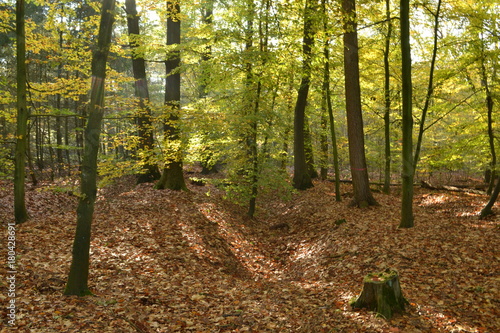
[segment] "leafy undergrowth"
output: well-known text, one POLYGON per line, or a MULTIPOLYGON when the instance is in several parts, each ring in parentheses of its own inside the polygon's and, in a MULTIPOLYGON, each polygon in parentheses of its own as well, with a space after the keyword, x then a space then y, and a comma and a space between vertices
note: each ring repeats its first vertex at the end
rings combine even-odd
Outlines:
MULTIPOLYGON (((499 221, 497 217, 479 221, 477 214, 488 198, 484 195, 416 189, 415 202, 416 227, 409 229, 398 229, 400 203, 398 195, 374 194, 380 206, 358 209, 350 207, 347 193, 342 202, 335 202, 333 182, 317 182, 314 188, 295 194, 289 202, 270 197, 259 200, 260 210, 254 220, 243 217, 245 210, 222 200, 222 193, 211 185, 201 186, 189 185, 190 192, 157 191, 149 184, 135 185, 131 179, 123 179, 115 185, 100 191, 92 230, 90 286, 95 295, 82 298, 62 295, 70 263, 76 216, 76 197, 55 187, 44 186, 27 190, 27 203, 32 219, 16 228, 17 273, 16 278, 17 327, 7 328, 6 306, 0 308, 3 332, 248 332, 500 332, 500 284, 499 221), (352 311, 348 301, 361 293, 363 275, 392 267, 399 271, 403 295, 411 302, 406 312, 387 321, 367 311, 352 311)), ((0 217, 4 225, 12 220, 12 184, 4 182, 0 184, 0 217)), ((2 264, 1 303, 6 304, 6 266, 2 264)), ((6 249, 2 246, 1 257, 6 258, 6 249)), ((351 190, 346 184, 343 193, 351 190)))

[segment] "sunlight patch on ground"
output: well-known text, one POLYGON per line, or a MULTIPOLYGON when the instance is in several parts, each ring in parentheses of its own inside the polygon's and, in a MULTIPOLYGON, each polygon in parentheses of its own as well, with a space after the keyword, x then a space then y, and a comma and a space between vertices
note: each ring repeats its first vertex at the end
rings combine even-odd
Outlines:
POLYGON ((347 292, 341 293, 338 295, 339 299, 343 300, 346 304, 349 304, 349 301, 355 297, 357 297, 358 296, 354 293, 350 291, 345 291, 347 292))
POLYGON ((442 204, 448 201, 449 199, 449 197, 445 194, 441 194, 437 195, 427 195, 423 196, 420 206, 422 206, 424 207, 438 204, 442 204))
POLYGON ((491 229, 500 228, 500 222, 497 220, 487 221, 489 220, 479 220, 475 223, 470 225, 472 227, 482 229, 491 229))
POLYGON ((478 217, 480 213, 481 209, 477 209, 473 211, 465 211, 457 213, 457 217, 478 217))
MULTIPOLYGON (((109 268, 115 267, 125 271, 130 271, 131 264, 140 262, 140 264, 148 267, 154 267, 158 259, 146 253, 141 248, 123 245, 113 246, 100 242, 93 242, 92 246, 91 255, 93 261, 99 262, 105 266, 109 265, 109 268)), ((149 275, 153 270, 144 270, 140 273, 144 275, 149 275)))
POLYGON ((306 290, 322 290, 327 288, 331 286, 331 283, 322 281, 314 281, 307 280, 303 281, 291 281, 290 283, 295 286, 299 287, 306 290))
POLYGON ((465 323, 460 323, 456 317, 448 315, 438 311, 430 306, 422 306, 418 304, 411 304, 416 307, 417 313, 424 319, 428 321, 436 324, 447 332, 458 333, 458 332, 477 333, 481 333, 485 331, 479 328, 473 327, 465 323))
POLYGON ((294 261, 311 258, 315 256, 317 249, 315 249, 315 243, 310 242, 306 241, 302 241, 295 252, 295 253, 290 256, 290 260, 294 261))

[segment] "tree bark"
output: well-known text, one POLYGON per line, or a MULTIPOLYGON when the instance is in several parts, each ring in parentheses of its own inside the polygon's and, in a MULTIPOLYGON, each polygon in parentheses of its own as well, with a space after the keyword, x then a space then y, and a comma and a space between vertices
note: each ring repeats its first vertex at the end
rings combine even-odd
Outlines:
POLYGON ((435 66, 437 54, 438 46, 439 23, 441 4, 441 0, 438 0, 436 12, 434 15, 434 25, 433 50, 430 67, 428 86, 424 106, 421 117, 420 121, 417 141, 415 150, 415 154, 414 158, 413 165, 415 171, 419 160, 423 136, 425 129, 425 122, 428 111, 433 94, 434 90, 434 85, 433 83, 435 66))
POLYGON ((318 173, 315 166, 314 158, 314 154, 312 142, 312 137, 309 122, 307 118, 305 118, 304 134, 305 142, 305 147, 304 145, 305 152, 307 169, 309 174, 312 180, 313 179, 318 178, 318 173))
MULTIPOLYGON (((214 147, 210 140, 210 131, 202 130, 201 136, 202 136, 204 144, 203 152, 200 163, 202 167, 201 175, 202 174, 206 175, 216 173, 218 172, 216 165, 218 162, 214 156, 213 151, 214 147)), ((210 77, 209 62, 212 58, 212 47, 208 38, 205 38, 201 40, 205 44, 201 59, 201 77, 199 87, 199 98, 206 98, 208 94, 207 88, 210 81, 210 77)), ((202 23, 211 28, 213 25, 213 20, 214 0, 208 0, 203 3, 202 14, 202 23)))
POLYGON ((88 119, 84 134, 85 145, 82 163, 81 182, 81 192, 77 212, 77 226, 73 246, 71 266, 64 294, 83 296, 91 293, 88 287, 90 238, 91 238, 91 227, 97 190, 96 182, 97 176, 97 157, 98 153, 102 118, 104 110, 104 85, 106 74, 106 65, 110 46, 114 15, 115 0, 104 0, 102 4, 101 15, 97 46, 93 54, 92 65, 92 76, 90 96, 90 103, 88 109, 88 119))
POLYGON ((390 0, 386 0, 386 9, 387 33, 385 38, 384 61, 384 97, 385 101, 384 124, 385 148, 385 157, 384 180, 383 193, 390 194, 391 169, 391 156, 390 123, 391 98, 390 79, 390 51, 392 32, 392 25, 390 9, 390 0))
POLYGON ((138 110, 136 119, 138 127, 139 143, 139 150, 144 153, 144 157, 142 161, 144 164, 144 171, 138 175, 137 183, 142 183, 149 182, 160 178, 160 173, 156 164, 151 161, 152 150, 154 146, 153 129, 151 110, 148 105, 149 101, 149 94, 148 83, 146 75, 146 71, 145 60, 143 56, 137 54, 138 43, 132 39, 140 35, 139 18, 136 6, 136 0, 126 0, 125 3, 127 15, 127 19, 128 33, 130 38, 130 45, 132 52, 132 65, 135 84, 135 96, 139 99, 138 110))
MULTIPOLYGON (((212 47, 210 42, 207 38, 202 41, 207 44, 204 48, 202 55, 202 74, 201 81, 199 87, 199 95, 201 99, 207 96, 207 89, 208 83, 210 79, 210 74, 208 68, 206 67, 207 63, 211 60, 212 56, 212 47)), ((214 0, 207 0, 203 2, 202 15, 202 23, 207 26, 211 27, 213 24, 213 20, 214 0)))
POLYGON ((413 127, 412 108, 412 89, 411 66, 410 31, 409 10, 409 0, 400 0, 401 13, 400 17, 401 31, 402 72, 402 134, 403 138, 402 157, 402 203, 400 228, 410 228, 414 226, 413 205, 413 189, 414 169, 412 147, 413 143, 412 134, 413 127))
POLYGON ((22 223, 29 219, 25 203, 25 171, 27 143, 27 125, 29 114, 27 107, 26 94, 26 82, 27 78, 26 71, 26 53, 25 24, 25 4, 24 0, 16 0, 16 35, 17 45, 16 49, 17 63, 17 124, 16 135, 15 158, 14 185, 14 211, 16 224, 22 223))
MULTIPOLYGON (((182 151, 180 141, 180 130, 177 123, 179 120, 181 89, 181 78, 179 68, 181 58, 179 50, 175 50, 170 53, 169 58, 165 61, 166 73, 165 100, 165 105, 167 114, 167 118, 164 124, 164 132, 167 155, 165 164, 162 175, 160 179, 155 186, 156 189, 187 190, 183 173, 183 164, 182 151)), ((167 45, 180 45, 181 33, 180 10, 180 5, 178 0, 167 1, 167 45)))
POLYGON ((328 175, 328 152, 329 144, 328 146, 327 127, 327 111, 325 93, 324 91, 322 95, 321 110, 321 120, 320 124, 321 128, 320 139, 320 146, 321 150, 320 157, 320 176, 321 180, 326 180, 328 175))
POLYGON ((487 194, 490 194, 490 198, 486 206, 481 210, 480 215, 481 219, 493 214, 492 208, 496 201, 500 192, 500 179, 497 179, 496 162, 497 158, 494 144, 496 137, 493 128, 493 118, 494 102, 492 94, 490 90, 487 78, 486 71, 485 63, 483 55, 481 66, 482 74, 482 79, 484 83, 486 94, 486 102, 488 118, 488 134, 490 151, 492 160, 491 161, 491 171, 490 180, 487 192, 487 194), (495 181, 497 181, 496 185, 494 186, 495 181))
POLYGON ((303 45, 303 52, 302 77, 297 97, 294 113, 294 167, 293 186, 297 189, 304 190, 313 186, 311 176, 308 169, 306 152, 305 147, 305 112, 310 84, 311 69, 310 64, 312 52, 312 47, 314 44, 314 26, 313 21, 314 9, 313 0, 306 0, 304 12, 303 45))
POLYGON ((481 211, 479 217, 481 219, 483 219, 493 214, 493 210, 492 209, 500 193, 500 179, 498 179, 496 184, 487 204, 485 206, 481 211))
MULTIPOLYGON (((56 120, 56 145, 57 145, 56 149, 57 167, 58 176, 62 176, 62 173, 64 168, 63 151, 67 150, 67 146, 64 150, 62 147, 63 146, 62 129, 61 117, 58 116, 61 114, 62 100, 61 102, 62 97, 59 92, 56 96, 56 107, 57 111, 56 120)), ((63 64, 60 62, 57 69, 57 78, 60 80, 62 77, 63 64)), ((59 47, 62 51, 63 47, 63 32, 59 30, 59 47)))
POLYGON ((341 202, 340 185, 340 178, 338 154, 335 125, 335 124, 331 99, 330 84, 330 65, 329 46, 328 42, 330 37, 328 33, 328 18, 326 6, 326 0, 322 0, 323 22, 323 27, 325 35, 325 39, 323 51, 325 59, 325 62, 323 75, 323 96, 324 100, 323 102, 328 111, 330 131, 332 142, 332 152, 334 165, 335 177, 335 193, 336 201, 341 202))
POLYGON ((359 76, 359 61, 356 16, 355 0, 343 0, 342 2, 345 19, 343 41, 344 39, 344 58, 345 88, 347 119, 349 148, 350 165, 353 183, 354 196, 352 204, 359 207, 365 207, 371 205, 377 205, 369 187, 369 181, 365 153, 364 137, 359 76))
POLYGON ((481 55, 481 79, 485 89, 486 96, 485 100, 487 109, 487 121, 488 131, 487 129, 489 146, 491 157, 490 165, 491 175, 487 192, 488 195, 491 195, 493 190, 496 178, 498 173, 496 169, 497 160, 497 156, 495 148, 495 139, 496 139, 493 127, 493 112, 494 102, 492 94, 489 86, 485 63, 484 46, 482 46, 481 55))

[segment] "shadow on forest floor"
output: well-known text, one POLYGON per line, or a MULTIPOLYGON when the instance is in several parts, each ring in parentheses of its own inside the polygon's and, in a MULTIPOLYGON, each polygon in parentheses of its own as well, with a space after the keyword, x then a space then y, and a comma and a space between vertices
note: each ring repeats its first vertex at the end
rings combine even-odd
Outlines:
MULTIPOLYGON (((26 193, 32 220, 17 227, 18 272, 17 277, 17 331, 37 332, 230 332, 498 332, 500 266, 498 220, 495 216, 480 222, 475 215, 487 200, 486 196, 416 189, 415 202, 416 227, 405 230, 399 229, 399 197, 375 193, 380 206, 360 210, 348 207, 348 200, 336 202, 332 182, 316 182, 314 188, 295 194, 289 202, 270 196, 259 198, 259 209, 256 219, 244 218, 245 209, 222 199, 223 192, 212 186, 190 186, 190 192, 157 191, 149 184, 136 185, 125 178, 100 192, 93 227, 90 286, 96 296, 82 298, 61 296, 71 258, 71 245, 74 234, 76 197, 61 191, 34 189, 26 193), (399 270, 403 294, 411 302, 407 312, 387 322, 366 311, 351 311, 348 300, 360 293, 364 274, 388 268, 399 270), (343 218, 347 223, 335 224, 343 218)), ((3 182, 0 202, 5 208, 12 204, 11 184, 3 182)), ((7 222, 11 220, 11 212, 3 211, 0 215, 7 222)), ((6 324, 5 306, 0 312, 6 324)), ((349 185, 343 185, 343 193, 350 191, 349 185)))

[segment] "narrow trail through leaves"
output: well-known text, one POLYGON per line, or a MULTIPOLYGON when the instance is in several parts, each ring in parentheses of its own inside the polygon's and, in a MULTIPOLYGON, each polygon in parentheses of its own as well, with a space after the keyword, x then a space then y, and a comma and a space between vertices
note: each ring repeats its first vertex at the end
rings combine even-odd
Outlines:
MULTIPOLYGON (((92 232, 90 286, 95 295, 83 298, 62 296, 71 258, 71 248, 75 226, 76 197, 47 185, 28 190, 27 203, 32 220, 16 228, 17 273, 16 280, 17 328, 7 328, 6 307, 0 308, 3 332, 208 332, 500 332, 500 282, 499 219, 495 217, 481 221, 476 216, 488 198, 484 195, 416 189, 415 205, 416 227, 406 230, 398 229, 400 203, 398 195, 375 194, 380 206, 363 209, 348 208, 348 200, 336 202, 332 182, 316 182, 314 188, 295 194, 289 202, 270 196, 259 200, 260 207, 256 219, 245 218, 245 209, 224 201, 222 192, 213 186, 190 186, 190 192, 157 191, 149 184, 135 185, 132 179, 124 179, 99 192, 92 232), (352 311, 348 301, 361 293, 363 275, 390 267, 399 270, 403 294, 411 302, 408 311, 388 322, 367 311, 352 311)), ((4 225, 12 219, 12 184, 3 181, 0 185, 0 218, 4 225)), ((0 300, 3 305, 8 298, 2 290, 0 300)), ((0 287, 5 291, 6 279, 1 278, 0 287)), ((1 256, 6 259, 6 249, 2 246, 1 256)), ((344 194, 350 190, 347 185, 342 188, 344 194)), ((7 268, 2 264, 2 278, 7 268)))

